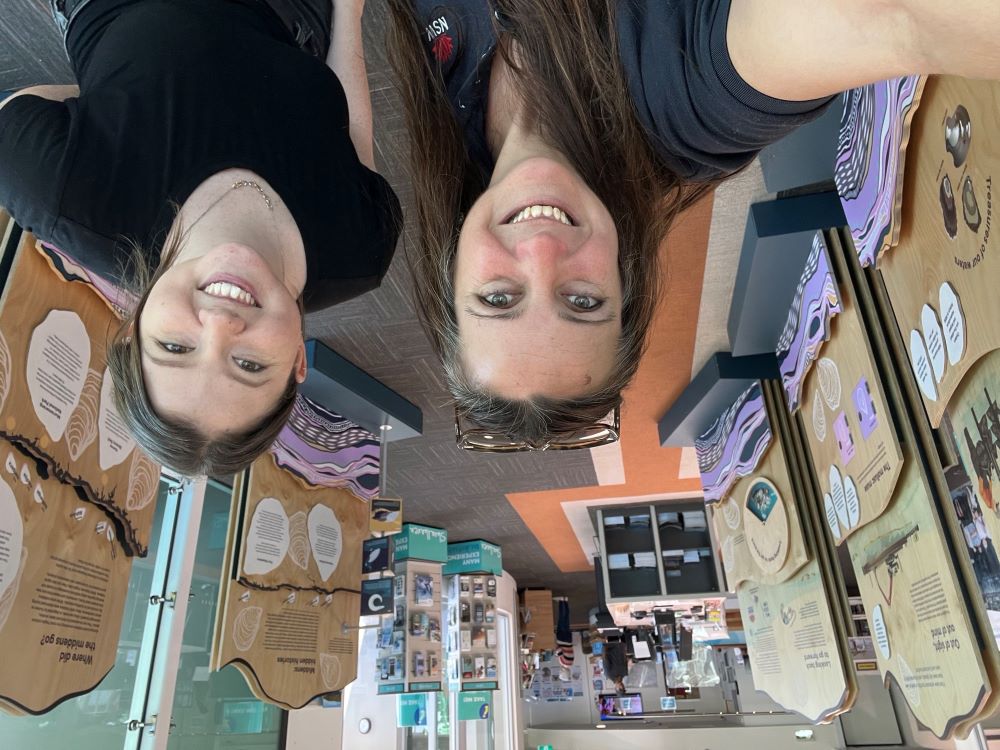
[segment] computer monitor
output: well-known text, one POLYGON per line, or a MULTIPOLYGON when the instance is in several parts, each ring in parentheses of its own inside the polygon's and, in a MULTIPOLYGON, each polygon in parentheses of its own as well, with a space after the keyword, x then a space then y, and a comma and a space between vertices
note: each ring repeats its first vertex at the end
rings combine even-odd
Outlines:
POLYGON ((643 710, 642 697, 640 693, 627 693, 623 695, 613 694, 601 694, 599 697, 602 716, 626 715, 627 716, 644 714, 643 710))

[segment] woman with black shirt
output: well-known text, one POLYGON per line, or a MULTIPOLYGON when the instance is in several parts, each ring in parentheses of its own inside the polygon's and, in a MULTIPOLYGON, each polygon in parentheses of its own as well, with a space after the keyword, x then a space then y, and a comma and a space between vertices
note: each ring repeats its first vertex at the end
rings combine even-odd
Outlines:
POLYGON ((674 216, 720 181, 748 164, 760 149, 822 113, 836 92, 873 81, 918 72, 1000 78, 1000 5, 993 0, 878 0, 390 0, 394 22, 390 43, 407 111, 418 236, 412 257, 418 306, 454 396, 460 446, 492 450, 589 447, 617 439, 617 417, 605 421, 636 371, 659 296, 658 249, 674 216))
POLYGON ((20 224, 100 275, 123 280, 135 288, 136 304, 108 349, 119 412, 139 442, 155 459, 185 474, 236 472, 267 448, 281 429, 306 372, 301 312, 325 308, 378 286, 391 261, 400 228, 400 206, 388 183, 374 171, 371 113, 361 38, 361 0, 240 0, 52 0, 79 87, 35 87, 11 96, 0 108, 0 201, 20 224))

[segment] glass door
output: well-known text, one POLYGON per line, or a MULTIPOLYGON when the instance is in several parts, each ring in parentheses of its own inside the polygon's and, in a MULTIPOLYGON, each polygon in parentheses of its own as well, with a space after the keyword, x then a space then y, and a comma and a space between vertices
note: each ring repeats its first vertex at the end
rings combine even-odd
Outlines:
POLYGON ((143 643, 156 637, 156 607, 150 603, 151 596, 161 595, 165 585, 164 550, 171 546, 179 497, 175 484, 161 479, 148 556, 133 562, 116 659, 114 667, 94 691, 66 701, 44 715, 15 717, 0 713, 0 747, 39 750, 105 750, 124 747, 138 732, 139 727, 129 730, 134 693, 146 694, 148 671, 143 669, 143 643))
POLYGON ((241 674, 231 665, 218 672, 211 672, 209 666, 220 581, 226 562, 224 558, 231 506, 230 488, 210 482, 205 490, 195 551, 172 708, 167 750, 216 750, 220 748, 239 748, 243 750, 278 750, 283 732, 284 711, 254 698, 241 674))

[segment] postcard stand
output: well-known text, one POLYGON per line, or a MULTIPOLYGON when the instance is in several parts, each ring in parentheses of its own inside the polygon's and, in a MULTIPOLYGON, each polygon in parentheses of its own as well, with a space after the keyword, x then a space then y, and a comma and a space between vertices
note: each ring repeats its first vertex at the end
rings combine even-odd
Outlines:
POLYGON ((447 651, 448 681, 452 691, 498 689, 498 625, 496 611, 497 584, 502 574, 502 559, 500 546, 479 540, 448 544, 448 562, 444 569, 444 585, 447 592, 445 627, 445 642, 447 651))
POLYGON ((434 692, 442 689, 444 665, 442 651, 442 566, 448 559, 447 531, 438 528, 407 523, 393 540, 394 568, 394 582, 393 613, 381 617, 377 671, 379 694, 434 692))

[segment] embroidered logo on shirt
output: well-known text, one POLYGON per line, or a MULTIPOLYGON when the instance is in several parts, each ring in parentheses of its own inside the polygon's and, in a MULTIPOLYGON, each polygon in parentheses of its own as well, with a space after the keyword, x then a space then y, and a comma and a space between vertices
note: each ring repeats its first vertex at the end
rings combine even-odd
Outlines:
POLYGON ((446 75, 455 61, 459 48, 459 29, 456 16, 449 9, 442 7, 437 7, 430 15, 425 27, 425 41, 431 54, 436 62, 442 67, 443 71, 446 75))

